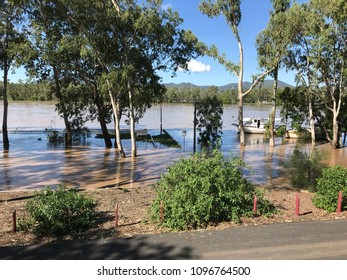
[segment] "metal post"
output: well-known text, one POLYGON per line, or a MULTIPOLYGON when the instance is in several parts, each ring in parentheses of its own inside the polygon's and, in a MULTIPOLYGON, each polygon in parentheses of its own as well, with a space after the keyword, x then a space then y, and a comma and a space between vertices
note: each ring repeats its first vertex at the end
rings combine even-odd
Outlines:
POLYGON ((194 122, 193 137, 193 153, 197 152, 196 151, 196 124, 197 126, 196 111, 197 109, 196 102, 194 102, 194 122))
POLYGON ((185 152, 185 144, 186 130, 184 130, 182 131, 183 141, 183 152, 185 152))
POLYGON ((163 131, 162 122, 162 103, 160 103, 160 134, 161 136, 163 131))

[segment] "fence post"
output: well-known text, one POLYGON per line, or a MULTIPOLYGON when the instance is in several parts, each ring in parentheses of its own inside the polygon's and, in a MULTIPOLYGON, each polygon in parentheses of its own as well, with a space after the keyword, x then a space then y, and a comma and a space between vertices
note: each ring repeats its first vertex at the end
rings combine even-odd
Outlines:
POLYGON ((341 214, 342 206, 342 202, 343 198, 342 200, 343 196, 342 191, 339 191, 338 199, 337 212, 339 214, 341 214))
POLYGON ((12 213, 12 232, 13 234, 16 233, 17 229, 16 220, 16 211, 15 209, 12 213))
POLYGON ((257 211, 257 197, 255 194, 254 196, 253 211, 253 213, 256 213, 257 211))
POLYGON ((300 199, 298 193, 296 193, 296 202, 295 215, 298 216, 299 216, 300 210, 300 199))

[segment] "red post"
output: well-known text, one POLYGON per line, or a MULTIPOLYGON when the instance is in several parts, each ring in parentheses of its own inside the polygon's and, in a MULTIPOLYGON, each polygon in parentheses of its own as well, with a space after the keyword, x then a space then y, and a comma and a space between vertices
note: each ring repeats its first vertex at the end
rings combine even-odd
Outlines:
POLYGON ((342 200, 343 196, 342 191, 339 191, 338 200, 337 213, 341 214, 342 206, 342 202, 343 198, 342 200))
POLYGON ((295 215, 298 216, 299 216, 300 208, 300 199, 298 193, 296 193, 296 204, 295 215))
POLYGON ((164 202, 162 201, 160 201, 160 223, 162 224, 164 221, 164 202))
POLYGON ((119 204, 117 203, 115 207, 115 227, 119 227, 118 226, 119 222, 118 224, 119 216, 119 204))
POLYGON ((15 209, 12 213, 12 233, 16 233, 17 229, 16 224, 16 211, 15 209))
POLYGON ((254 202, 253 209, 253 213, 256 213, 257 211, 257 198, 255 194, 254 196, 254 202))

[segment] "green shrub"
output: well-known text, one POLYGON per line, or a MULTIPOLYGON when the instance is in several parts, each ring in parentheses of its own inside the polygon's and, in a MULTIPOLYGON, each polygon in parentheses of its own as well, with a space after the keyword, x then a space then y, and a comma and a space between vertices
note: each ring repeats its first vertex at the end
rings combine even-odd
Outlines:
POLYGON ((215 94, 213 97, 207 96, 202 99, 196 103, 197 109, 197 128, 199 135, 198 142, 204 147, 218 147, 218 144, 220 144, 221 134, 223 134, 222 130, 222 126, 223 104, 221 100, 215 94))
MULTIPOLYGON (((313 200, 314 205, 319 208, 321 208, 329 212, 333 212, 336 211, 339 191, 343 191, 343 196, 346 197, 347 193, 347 169, 343 168, 339 166, 336 166, 331 168, 327 168, 323 170, 323 175, 317 181, 317 192, 313 200)), ((342 209, 347 209, 346 198, 343 201, 342 209)))
POLYGON ((91 199, 77 192, 77 189, 67 189, 61 185, 58 189, 54 190, 49 187, 47 187, 39 192, 25 205, 29 215, 29 220, 33 222, 34 228, 36 234, 42 236, 50 235, 57 236, 80 233, 90 228, 94 224, 96 217, 96 210, 95 212, 96 203, 91 199))
POLYGON ((297 145, 291 155, 287 166, 289 170, 292 186, 297 188, 306 189, 312 191, 316 191, 317 178, 321 176, 324 166, 321 162, 323 157, 323 154, 315 149, 309 153, 303 148, 297 145))
POLYGON ((258 202, 258 209, 260 214, 268 214, 274 212, 274 207, 270 203, 263 199, 263 195, 249 182, 244 178, 240 167, 244 167, 245 165, 240 158, 226 159, 220 152, 215 150, 209 156, 205 153, 198 153, 186 159, 182 159, 168 169, 168 172, 162 175, 161 180, 157 183, 156 188, 157 195, 150 208, 150 213, 153 221, 160 223, 160 201, 164 202, 164 208, 165 217, 163 225, 174 229, 183 229, 204 227, 210 223, 233 220, 235 222, 240 222, 240 216, 253 216, 253 203, 254 195, 257 194, 258 202))

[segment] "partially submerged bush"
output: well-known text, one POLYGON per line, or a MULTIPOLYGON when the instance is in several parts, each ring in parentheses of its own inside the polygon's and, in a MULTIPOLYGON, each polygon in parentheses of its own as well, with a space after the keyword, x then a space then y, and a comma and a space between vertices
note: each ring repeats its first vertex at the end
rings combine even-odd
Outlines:
POLYGON ((297 145, 291 155, 287 166, 289 170, 292 186, 297 188, 306 189, 312 191, 316 191, 317 180, 322 174, 322 170, 325 166, 322 164, 323 154, 315 149, 308 152, 302 147, 297 145))
POLYGON ((181 160, 169 168, 167 173, 163 174, 156 186, 157 195, 150 208, 151 216, 154 221, 160 222, 160 201, 164 202, 164 208, 165 217, 163 225, 175 229, 200 228, 212 223, 231 220, 235 222, 240 222, 240 216, 253 216, 253 201, 255 193, 258 199, 258 213, 263 214, 268 214, 274 211, 274 206, 264 199, 261 193, 249 182, 244 178, 240 167, 244 167, 245 163, 239 158, 226 159, 219 151, 213 151, 211 155, 204 153, 198 153, 189 158, 181 160))
MULTIPOLYGON (((347 194, 347 169, 343 168, 339 166, 336 166, 331 168, 327 168, 323 170, 323 175, 317 181, 317 192, 313 200, 313 202, 316 207, 321 208, 329 212, 333 212, 336 211, 339 191, 342 191, 345 197, 347 194)), ((342 209, 347 209, 347 203, 345 198, 343 201, 342 209)))
MULTIPOLYGON (((89 129, 86 127, 78 127, 74 129, 72 129, 72 142, 75 143, 82 143, 86 141, 87 139, 91 137, 91 133, 89 129)), ((64 143, 65 139, 65 131, 59 132, 61 131, 53 130, 47 130, 46 132, 47 134, 48 142, 52 144, 57 144, 64 143)))
POLYGON ((48 235, 59 236, 69 234, 74 234, 82 232, 90 228, 95 223, 96 215, 95 206, 96 208, 96 203, 91 199, 80 193, 75 189, 68 189, 62 186, 55 190, 48 187, 38 192, 33 198, 29 200, 26 206, 29 216, 29 220, 34 224, 34 230, 37 235, 44 236, 48 235))

